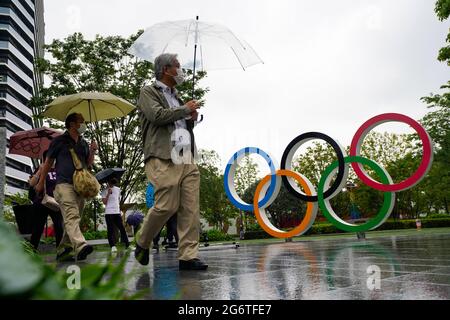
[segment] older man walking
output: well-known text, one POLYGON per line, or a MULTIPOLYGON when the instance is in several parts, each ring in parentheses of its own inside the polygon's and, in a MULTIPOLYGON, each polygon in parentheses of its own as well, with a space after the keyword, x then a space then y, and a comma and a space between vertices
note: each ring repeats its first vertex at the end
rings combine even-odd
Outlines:
POLYGON ((177 55, 165 53, 155 58, 154 67, 156 80, 152 85, 144 87, 141 91, 138 103, 138 109, 140 110, 141 128, 143 136, 145 169, 148 179, 154 187, 154 204, 145 219, 138 238, 135 254, 136 259, 143 265, 147 265, 149 261, 149 248, 153 239, 172 215, 178 213, 177 229, 179 237, 178 257, 180 270, 205 270, 208 266, 198 258, 199 236, 199 198, 200 176, 197 166, 193 161, 196 151, 193 131, 194 123, 197 119, 199 106, 196 101, 190 101, 184 104, 178 96, 175 86, 181 84, 184 80, 184 74, 177 59, 177 55))

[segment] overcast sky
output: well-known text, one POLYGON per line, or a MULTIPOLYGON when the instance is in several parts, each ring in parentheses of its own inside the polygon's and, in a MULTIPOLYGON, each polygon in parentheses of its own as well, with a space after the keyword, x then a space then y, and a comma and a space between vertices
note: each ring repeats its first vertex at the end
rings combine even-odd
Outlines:
MULTIPOLYGON (((194 18, 198 14, 201 20, 225 25, 239 37, 250 43, 265 63, 244 70, 212 71, 202 83, 212 91, 206 96, 207 103, 203 111, 206 120, 196 128, 197 147, 217 150, 224 165, 236 150, 248 146, 260 147, 280 160, 284 149, 293 138, 308 131, 320 131, 333 137, 344 145, 349 145, 353 135, 363 122, 380 113, 398 112, 419 120, 428 110, 419 98, 435 91, 449 79, 449 68, 436 60, 438 49, 443 46, 449 26, 448 22, 440 22, 434 12, 434 0, 325 0, 321 1, 305 0, 185 0, 163 1, 139 0, 45 0, 46 43, 55 38, 63 38, 78 30, 91 40, 96 34, 128 36, 157 22, 194 18)), ((408 127, 384 125, 378 129, 405 133, 408 127)))

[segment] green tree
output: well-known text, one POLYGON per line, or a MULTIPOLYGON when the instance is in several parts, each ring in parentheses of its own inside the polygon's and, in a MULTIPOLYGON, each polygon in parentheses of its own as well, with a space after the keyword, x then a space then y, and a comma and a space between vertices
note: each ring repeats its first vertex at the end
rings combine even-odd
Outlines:
MULTIPOLYGON (((450 118, 450 80, 447 83, 441 86, 442 94, 435 94, 431 93, 429 96, 420 98, 422 101, 427 104, 427 107, 434 110, 428 113, 421 121, 433 139, 436 149, 436 154, 439 161, 449 162, 450 132, 449 120, 450 118)), ((435 5, 435 11, 440 21, 444 21, 448 19, 450 15, 450 0, 438 0, 435 5)), ((449 32, 446 39, 446 46, 440 49, 437 59, 442 62, 444 62, 450 67, 450 32, 449 32)))
MULTIPOLYGON (((237 193, 241 198, 244 196, 247 189, 257 182, 258 166, 256 162, 249 155, 245 155, 241 160, 238 165, 235 172, 234 178, 235 188, 237 193)), ((245 212, 245 213, 241 210, 239 210, 239 220, 243 225, 246 230, 248 224, 255 223, 255 218, 253 213, 245 212)), ((247 203, 253 203, 251 201, 247 203)))
POLYGON ((213 225, 218 229, 225 232, 230 224, 230 219, 236 218, 237 214, 236 210, 226 196, 223 183, 223 176, 220 172, 220 159, 217 153, 212 150, 200 150, 198 165, 200 173, 200 212, 207 222, 213 225))
POLYGON ((255 183, 257 179, 258 169, 257 163, 248 155, 247 155, 242 158, 237 167, 235 173, 235 184, 236 192, 241 196, 243 196, 245 192, 249 187, 255 183))
MULTIPOLYGON (((450 1, 448 0, 438 0, 435 5, 435 13, 437 14, 439 21, 443 21, 448 19, 450 15, 450 1)), ((441 48, 439 52, 438 59, 440 61, 446 62, 450 67, 450 31, 447 36, 446 41, 447 45, 445 47, 441 48)))
MULTIPOLYGON (((410 135, 390 133, 386 132, 382 133, 375 131, 371 131, 364 140, 361 150, 361 154, 362 156, 373 160, 377 162, 382 166, 386 168, 391 164, 402 158, 406 155, 416 151, 416 145, 411 141, 410 135)), ((393 171, 391 175, 395 181, 395 174, 393 171)))
MULTIPOLYGON (((304 217, 306 208, 306 204, 299 199, 292 195, 282 184, 277 198, 274 201, 266 210, 268 214, 269 219, 275 227, 281 228, 285 224, 289 224, 296 223, 304 217)), ((261 181, 257 181, 249 187, 245 192, 242 198, 245 202, 249 203, 253 203, 255 193, 258 185, 261 181)))
MULTIPOLYGON (((388 133, 382 133, 375 131, 371 131, 364 140, 361 150, 361 155, 377 162, 387 170, 395 181, 399 182, 409 177, 418 168, 417 145, 409 135, 388 133)), ((331 200, 334 211, 344 218, 349 218, 352 204, 356 205, 363 217, 370 217, 376 214, 378 209, 382 206, 383 198, 382 193, 365 185, 355 174, 351 168, 350 168, 348 181, 356 184, 356 188, 351 190, 344 190, 331 200), (351 201, 349 191, 352 193, 351 201)), ((321 175, 324 171, 332 162, 337 161, 337 157, 334 150, 330 145, 319 142, 314 142, 305 152, 293 161, 293 169, 309 178, 313 185, 317 188, 321 175)), ((401 195, 398 201, 400 209, 411 212, 417 207, 411 206, 412 191, 407 190, 401 195)), ((368 172, 375 180, 379 181, 379 178, 368 168, 366 168, 368 172)), ((349 153, 349 147, 347 147, 345 152, 349 153)))
MULTIPOLYGON (((128 49, 142 32, 142 31, 127 38, 119 36, 96 36, 94 40, 86 40, 81 33, 76 33, 63 40, 56 39, 44 47, 46 52, 50 55, 51 59, 38 59, 37 64, 37 69, 50 79, 50 84, 40 89, 40 95, 33 98, 32 104, 36 114, 40 114, 48 103, 58 96, 76 93, 83 91, 106 91, 121 97, 136 105, 141 88, 153 79, 152 63, 140 60, 129 54, 128 49)), ((126 117, 112 120, 93 123, 86 134, 87 139, 95 138, 98 142, 99 148, 98 159, 95 170, 113 167, 119 167, 127 169, 122 179, 122 192, 121 203, 126 202, 138 194, 145 192, 146 180, 143 165, 143 151, 138 112, 134 111, 126 117)), ((184 98, 189 94, 192 87, 191 82, 187 82, 179 88, 181 94, 184 98)), ((200 100, 208 90, 196 85, 196 95, 200 100)), ((59 126, 55 121, 48 120, 51 126, 59 126)), ((206 76, 204 72, 196 75, 200 79, 206 76)))
MULTIPOLYGON (((434 161, 429 173, 422 183, 423 188, 422 193, 425 200, 425 205, 429 211, 433 211, 439 213, 442 209, 449 215, 449 208, 450 190, 447 188, 450 183, 450 128, 449 124, 450 114, 450 81, 446 82, 448 83, 441 86, 442 93, 438 94, 431 93, 429 96, 420 98, 427 106, 427 107, 434 110, 429 112, 422 118, 420 122, 427 130, 434 142, 434 161)), ((444 21, 448 19, 450 15, 450 0, 438 0, 435 5, 435 11, 439 20, 444 21)), ((440 49, 437 59, 445 63, 450 67, 450 31, 446 38, 446 46, 440 49)))

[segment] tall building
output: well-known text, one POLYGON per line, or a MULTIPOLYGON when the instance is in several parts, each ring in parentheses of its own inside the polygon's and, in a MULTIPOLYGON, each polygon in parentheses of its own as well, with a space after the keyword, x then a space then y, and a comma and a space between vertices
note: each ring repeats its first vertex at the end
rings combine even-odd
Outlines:
POLYGON ((29 103, 33 95, 37 94, 39 86, 43 82, 43 78, 35 69, 35 58, 44 56, 44 15, 43 0, 0 0, 0 216, 3 212, 4 196, 27 190, 27 181, 32 169, 32 163, 29 158, 8 154, 9 139, 12 134, 18 131, 31 129, 33 125, 33 113, 29 103))

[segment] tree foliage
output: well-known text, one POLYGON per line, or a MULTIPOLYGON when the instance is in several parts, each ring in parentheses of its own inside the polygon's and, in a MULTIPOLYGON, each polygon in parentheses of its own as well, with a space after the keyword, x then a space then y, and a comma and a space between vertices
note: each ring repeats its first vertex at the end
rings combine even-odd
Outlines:
MULTIPOLYGON (((97 36, 92 40, 88 40, 80 33, 76 33, 63 40, 56 39, 44 47, 46 52, 50 55, 50 59, 38 59, 37 64, 37 69, 50 79, 49 85, 41 88, 39 96, 33 97, 32 104, 37 113, 42 112, 45 106, 58 96, 85 91, 92 91, 109 92, 122 98, 136 106, 141 88, 153 79, 153 67, 151 63, 136 58, 128 53, 128 49, 142 32, 142 31, 127 38, 119 36, 97 36)), ((126 172, 122 178, 122 186, 121 203, 135 199, 134 195, 145 192, 146 180, 143 165, 143 156, 142 139, 140 130, 138 112, 134 111, 126 117, 93 123, 85 135, 89 139, 95 139, 99 146, 98 158, 95 167, 95 172, 107 168, 118 167, 125 168, 126 172)), ((179 88, 182 96, 187 97, 192 89, 192 83, 188 81, 179 88)), ((208 90, 196 85, 196 96, 202 98, 208 90)), ((49 119, 50 125, 58 127, 58 123, 49 119)), ((199 72, 197 79, 203 78, 206 74, 199 72)))
POLYGON ((200 150, 199 155, 199 160, 198 165, 200 173, 200 211, 203 218, 209 223, 218 229, 225 232, 230 223, 230 219, 237 217, 237 209, 231 204, 226 196, 223 183, 223 176, 220 172, 220 159, 218 155, 215 151, 205 150, 200 150))

